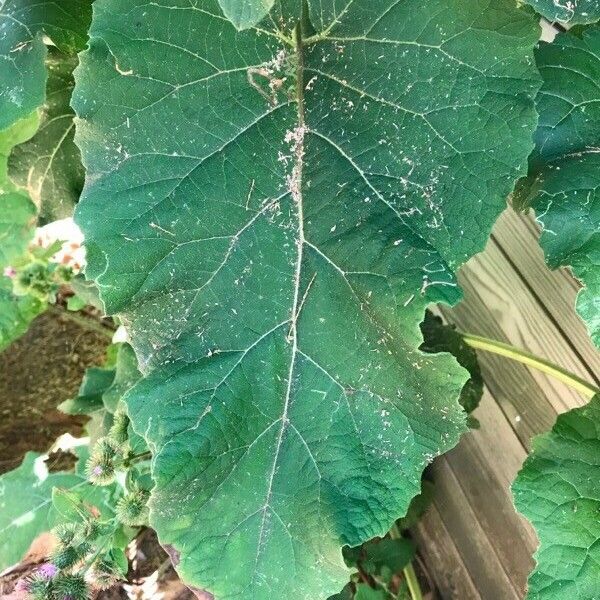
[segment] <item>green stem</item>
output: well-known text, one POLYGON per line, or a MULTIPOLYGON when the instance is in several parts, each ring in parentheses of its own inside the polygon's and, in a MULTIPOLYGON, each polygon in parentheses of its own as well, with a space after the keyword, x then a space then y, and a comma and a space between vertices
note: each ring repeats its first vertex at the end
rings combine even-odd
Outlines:
POLYGON ((152 456, 150 451, 146 451, 148 452, 144 452, 137 454, 133 455, 125 459, 124 464, 127 468, 135 464, 152 456))
MULTIPOLYGON (((403 572, 412 600, 423 600, 423 597, 419 582, 411 561, 404 567, 403 572)), ((400 532, 396 523, 394 523, 391 528, 389 534, 392 539, 401 539, 402 537, 401 532, 400 532)))
POLYGON ((105 336, 112 340, 114 331, 92 318, 84 317, 76 313, 61 309, 57 306, 53 305, 49 307, 50 312, 60 317, 75 323, 81 327, 95 332, 105 336))
POLYGON ((419 583, 412 562, 411 562, 403 569, 403 573, 407 583, 412 600, 423 600, 423 598, 419 583))
POLYGON ((463 339, 466 344, 473 348, 490 352, 509 358, 545 373, 561 381, 567 385, 575 389, 590 399, 596 394, 600 393, 600 389, 574 374, 544 359, 538 357, 530 353, 507 344, 479 336, 470 334, 462 334, 463 339))

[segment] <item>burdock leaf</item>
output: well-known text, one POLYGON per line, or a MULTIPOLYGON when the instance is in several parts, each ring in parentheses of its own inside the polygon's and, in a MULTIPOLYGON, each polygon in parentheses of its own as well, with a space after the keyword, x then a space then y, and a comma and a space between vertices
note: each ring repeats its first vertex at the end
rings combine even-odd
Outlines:
POLYGON ((9 158, 9 175, 16 184, 25 189, 38 208, 41 223, 72 216, 74 206, 78 199, 83 185, 84 173, 79 151, 73 140, 74 130, 73 112, 69 105, 74 84, 72 73, 77 63, 77 58, 63 55, 54 50, 49 51, 46 63, 48 71, 48 78, 45 101, 40 110, 41 116, 39 129, 30 140, 16 147, 9 158))
POLYGON ((574 25, 594 23, 600 19, 600 0, 524 0, 529 4, 538 12, 551 22, 557 21, 557 22, 574 25))
POLYGON ((349 577, 340 548, 383 535, 419 490, 421 469, 437 455, 453 446, 465 427, 465 414, 457 399, 466 377, 451 356, 423 354, 419 326, 427 303, 460 299, 453 272, 483 246, 516 178, 523 174, 536 121, 532 100, 539 85, 531 51, 538 36, 538 23, 509 0, 435 0, 419 4, 385 0, 355 0, 342 9, 335 1, 308 1, 309 16, 290 2, 275 6, 265 30, 237 31, 222 15, 216 0, 191 3, 177 0, 103 0, 95 3, 89 50, 80 55, 73 104, 79 119, 77 135, 88 177, 76 217, 86 236, 89 276, 97 280, 107 312, 117 313, 127 327, 145 377, 125 396, 131 419, 154 453, 150 522, 162 541, 180 554, 178 569, 185 582, 222 600, 244 597, 260 600, 273 598, 322 599, 340 590, 349 577))
POLYGON ((548 265, 552 268, 568 266, 584 286, 577 298, 577 310, 587 326, 594 343, 600 347, 600 91, 598 84, 600 73, 600 25, 585 29, 581 37, 572 33, 561 34, 550 44, 542 42, 536 52, 536 60, 544 83, 535 101, 541 119, 535 136, 536 146, 532 156, 529 177, 520 185, 516 202, 536 210, 536 218, 544 228, 540 240, 548 265))
POLYGON ((588 405, 560 415, 551 431, 534 438, 532 452, 525 462, 513 485, 513 494, 517 509, 533 523, 541 544, 535 555, 537 564, 529 579, 528 600, 592 600, 597 597, 599 589, 600 535, 600 396, 595 396, 588 405))

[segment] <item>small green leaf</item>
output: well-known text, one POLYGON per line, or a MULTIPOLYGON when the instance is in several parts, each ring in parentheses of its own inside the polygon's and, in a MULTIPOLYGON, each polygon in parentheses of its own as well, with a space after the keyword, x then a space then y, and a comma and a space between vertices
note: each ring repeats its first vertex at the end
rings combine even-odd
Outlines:
POLYGON ((524 0, 530 5, 539 13, 551 22, 557 21, 561 23, 569 24, 573 25, 594 23, 600 19, 600 0, 524 0))
POLYGON ((224 14, 233 24, 239 31, 257 25, 269 12, 274 4, 274 0, 219 0, 219 4, 224 14))
POLYGON ((10 279, 0 274, 0 351, 4 350, 14 341, 26 332, 33 319, 43 312, 46 308, 47 304, 32 296, 15 296, 12 292, 12 283, 10 279))
POLYGON ((376 574, 380 574, 387 568, 392 574, 401 572, 404 567, 411 561, 414 556, 416 548, 412 541, 405 538, 395 539, 385 538, 376 543, 368 544, 365 550, 364 558, 361 562, 367 572, 376 574))
POLYGON ((535 527, 541 544, 535 555, 537 564, 529 579, 528 599, 533 600, 592 600, 598 597, 600 583, 600 396, 595 396, 588 405, 567 412, 559 416, 552 431, 533 438, 533 451, 525 462, 513 485, 513 494, 516 507, 535 527))
POLYGON ((380 589, 375 589, 364 583, 360 583, 356 585, 356 590, 354 598, 356 600, 388 600, 387 594, 384 590, 380 589))
POLYGON ((535 101, 541 118, 535 138, 536 144, 531 160, 529 177, 522 182, 517 192, 517 203, 522 206, 533 207, 543 230, 540 240, 548 265, 552 268, 570 266, 575 276, 585 285, 577 296, 577 310, 587 326, 593 342, 600 348, 600 89, 598 85, 600 69, 600 25, 585 28, 581 37, 572 33, 559 34, 552 44, 542 42, 536 52, 536 61, 543 78, 543 85, 535 101))
POLYGON ((78 295, 74 295, 67 299, 67 310, 74 312, 80 311, 87 306, 85 299, 78 295))
POLYGON ((74 473, 48 473, 42 455, 29 451, 20 466, 12 471, 0 476, 0 569, 4 569, 19 561, 34 539, 41 533, 49 530, 53 526, 52 511, 52 493, 55 486, 75 491, 90 484, 82 477, 74 473))
POLYGON ((104 409, 103 395, 111 386, 115 378, 115 369, 110 369, 95 367, 91 367, 86 370, 83 380, 76 398, 67 400, 59 405, 58 409, 65 413, 74 415, 79 414, 91 415, 93 413, 104 409))
POLYGON ((129 565, 127 557, 123 549, 117 547, 110 550, 110 558, 117 566, 121 575, 126 577, 128 570, 129 565))

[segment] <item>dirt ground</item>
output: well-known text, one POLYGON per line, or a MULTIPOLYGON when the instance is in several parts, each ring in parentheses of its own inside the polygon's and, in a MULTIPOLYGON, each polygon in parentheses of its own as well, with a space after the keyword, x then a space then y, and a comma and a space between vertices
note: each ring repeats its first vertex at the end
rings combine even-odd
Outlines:
POLYGON ((75 435, 80 434, 85 418, 65 415, 55 408, 64 400, 76 394, 86 368, 102 362, 109 338, 92 330, 86 329, 65 317, 49 311, 36 319, 26 334, 0 354, 0 474, 17 467, 28 450, 44 452, 61 433, 69 432, 75 435))

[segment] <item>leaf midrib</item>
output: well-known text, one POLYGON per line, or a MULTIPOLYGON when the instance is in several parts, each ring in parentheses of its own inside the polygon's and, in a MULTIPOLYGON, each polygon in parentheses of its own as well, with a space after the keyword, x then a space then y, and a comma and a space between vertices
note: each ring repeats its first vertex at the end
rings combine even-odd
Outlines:
POLYGON ((301 23, 297 22, 294 32, 295 50, 297 63, 296 68, 296 86, 297 122, 294 151, 295 155, 293 168, 289 180, 289 186, 293 204, 295 204, 298 223, 297 256, 293 281, 293 299, 290 317, 290 327, 287 338, 292 344, 287 384, 281 420, 281 425, 276 444, 273 461, 269 477, 265 502, 262 508, 262 518, 259 533, 252 582, 254 582, 257 572, 256 568, 260 555, 267 518, 267 512, 270 507, 273 483, 276 472, 282 440, 288 425, 288 416, 296 358, 298 353, 298 341, 297 324, 299 313, 303 303, 300 297, 300 286, 302 270, 303 249, 305 244, 302 187, 304 144, 304 73, 302 37, 302 30, 301 23))

